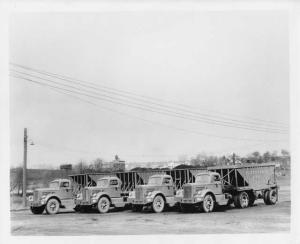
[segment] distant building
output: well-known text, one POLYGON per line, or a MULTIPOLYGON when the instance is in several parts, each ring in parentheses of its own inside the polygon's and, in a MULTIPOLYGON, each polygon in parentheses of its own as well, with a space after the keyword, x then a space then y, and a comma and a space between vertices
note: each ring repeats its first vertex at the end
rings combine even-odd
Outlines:
POLYGON ((118 155, 116 155, 114 160, 110 162, 107 162, 103 163, 102 168, 105 171, 125 171, 125 161, 119 159, 118 155))

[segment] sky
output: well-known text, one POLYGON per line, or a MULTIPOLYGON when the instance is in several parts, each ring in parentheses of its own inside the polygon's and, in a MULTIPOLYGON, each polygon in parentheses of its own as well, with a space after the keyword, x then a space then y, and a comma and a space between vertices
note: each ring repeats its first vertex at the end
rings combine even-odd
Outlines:
MULTIPOLYGON (((184 105, 198 113, 251 122, 253 118, 289 126, 289 61, 288 16, 285 12, 275 11, 127 11, 92 13, 17 13, 12 15, 10 21, 10 62, 70 77, 125 92, 151 97, 161 104, 167 101, 174 106, 184 105)), ((55 166, 66 163, 75 163, 81 160, 90 161, 98 157, 110 162, 116 154, 127 162, 146 162, 168 160, 176 160, 183 156, 190 158, 201 152, 217 155, 237 153, 242 156, 254 151, 289 149, 289 135, 236 128, 180 118, 138 109, 97 99, 84 97, 76 98, 23 79, 10 77, 10 124, 11 166, 21 165, 23 158, 23 129, 28 127, 29 141, 35 144, 28 146, 28 168, 55 166)), ((13 70, 22 70, 12 65, 13 70)))

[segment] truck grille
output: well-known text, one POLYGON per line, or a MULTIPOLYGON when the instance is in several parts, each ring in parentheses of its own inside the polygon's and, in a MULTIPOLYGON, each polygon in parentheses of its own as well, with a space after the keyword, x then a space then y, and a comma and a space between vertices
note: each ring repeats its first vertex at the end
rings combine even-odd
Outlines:
POLYGON ((84 200, 89 201, 89 194, 90 196, 89 192, 91 192, 87 189, 85 189, 85 198, 83 198, 84 200))
POLYGON ((135 196, 136 200, 143 200, 143 190, 141 189, 136 189, 136 194, 135 192, 136 195, 135 196))
POLYGON ((89 200, 89 190, 87 189, 83 189, 82 192, 82 199, 86 201, 87 200, 89 200))
POLYGON ((33 201, 38 201, 38 191, 34 191, 33 194, 33 201))
POLYGON ((186 198, 191 198, 192 196, 192 186, 184 186, 183 189, 183 197, 186 198))

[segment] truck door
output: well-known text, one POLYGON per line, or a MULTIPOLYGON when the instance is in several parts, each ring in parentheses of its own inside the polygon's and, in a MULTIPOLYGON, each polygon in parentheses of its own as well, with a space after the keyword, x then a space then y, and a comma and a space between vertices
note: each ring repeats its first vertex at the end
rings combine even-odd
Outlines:
POLYGON ((70 181, 61 181, 59 187, 59 192, 58 190, 57 195, 60 199, 62 204, 63 205, 67 208, 73 208, 74 203, 73 196, 73 190, 70 181))
POLYGON ((111 179, 109 183, 110 193, 110 197, 113 198, 120 198, 121 196, 121 185, 120 185, 118 180, 116 179, 111 179))
POLYGON ((211 185, 210 183, 209 187, 215 195, 223 194, 222 193, 222 185, 221 180, 219 175, 211 175, 211 185))
POLYGON ((174 196, 174 192, 175 190, 173 182, 171 177, 164 177, 163 181, 163 185, 164 193, 166 197, 173 196, 174 196))

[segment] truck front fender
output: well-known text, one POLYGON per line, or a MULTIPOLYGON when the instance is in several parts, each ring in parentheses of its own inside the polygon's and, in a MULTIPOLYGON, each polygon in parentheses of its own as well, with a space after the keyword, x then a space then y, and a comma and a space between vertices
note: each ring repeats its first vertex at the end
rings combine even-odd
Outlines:
POLYGON ((59 202, 61 205, 61 200, 59 196, 55 194, 51 194, 53 193, 50 194, 49 193, 43 201, 45 205, 46 204, 50 198, 56 198, 59 202))
POLYGON ((98 192, 95 198, 94 196, 94 199, 97 199, 97 203, 100 199, 100 198, 104 196, 108 198, 110 202, 111 200, 111 199, 107 193, 105 192, 98 192))
POLYGON ((215 201, 216 199, 214 193, 209 189, 203 189, 202 191, 201 189, 200 197, 203 197, 208 194, 211 194, 215 201))
POLYGON ((152 200, 154 200, 155 196, 159 195, 163 195, 162 196, 166 202, 166 200, 165 196, 162 191, 159 191, 155 190, 157 191, 153 191, 151 195, 152 200))

